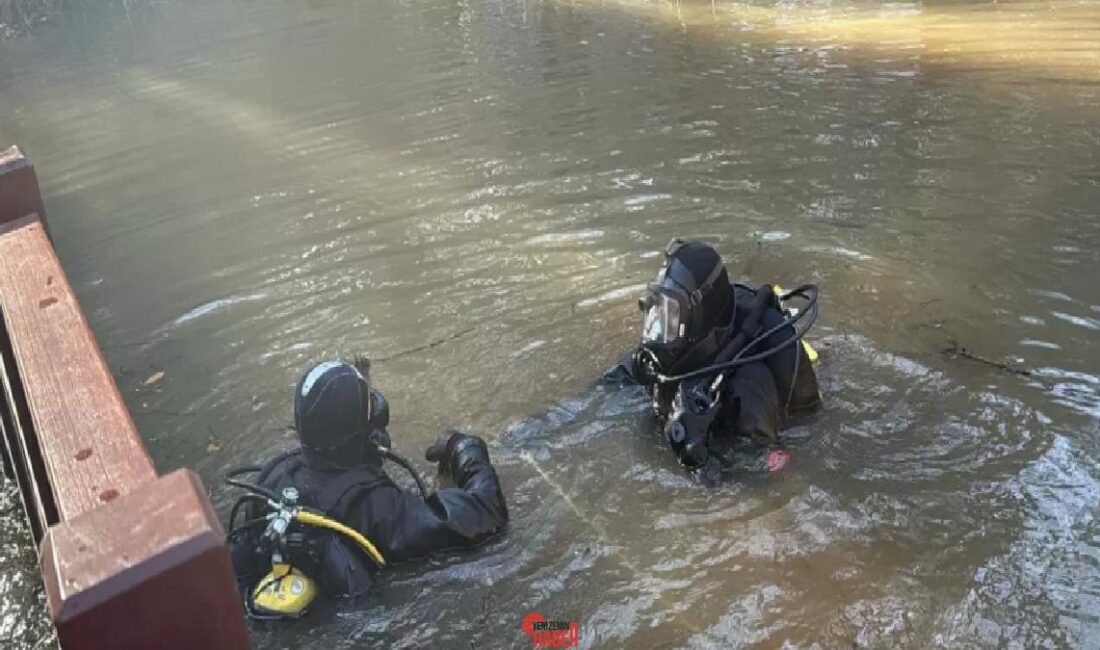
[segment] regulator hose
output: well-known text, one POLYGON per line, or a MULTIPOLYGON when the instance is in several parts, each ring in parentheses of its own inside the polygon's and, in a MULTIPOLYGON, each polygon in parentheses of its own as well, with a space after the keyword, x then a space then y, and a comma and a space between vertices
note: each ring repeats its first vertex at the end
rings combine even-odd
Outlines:
MULTIPOLYGON (((234 478, 243 474, 256 473, 262 471, 262 465, 247 465, 230 469, 226 474, 225 483, 243 489, 256 495, 261 495, 276 502, 280 499, 273 492, 253 483, 234 478)), ((428 491, 426 484, 421 475, 409 460, 388 448, 378 445, 376 447, 380 455, 386 459, 392 461, 407 471, 412 477, 422 498, 427 501, 428 491)), ((234 520, 231 514, 230 526, 234 520)))
MULTIPOLYGON (((281 502, 274 492, 256 484, 230 477, 259 470, 253 466, 231 469, 224 481, 230 485, 249 492, 239 497, 232 507, 229 520, 230 537, 244 530, 269 522, 268 517, 259 517, 246 521, 239 526, 234 526, 240 507, 249 502, 258 502, 267 506, 281 502)), ((294 519, 303 524, 327 529, 341 534, 353 541, 366 552, 368 556, 380 566, 385 566, 385 560, 375 545, 361 533, 315 509, 300 505, 292 511, 294 519)), ((381 453, 406 468, 413 475, 424 499, 427 493, 425 486, 420 476, 408 461, 393 452, 380 448, 381 453)))
POLYGON ((425 484, 420 474, 410 462, 402 456, 386 448, 379 447, 379 451, 383 457, 394 462, 407 470, 414 480, 421 495, 422 499, 427 500, 428 496, 428 492, 425 484))
MULTIPOLYGON (((264 506, 268 506, 268 499, 257 494, 248 493, 238 497, 231 509, 228 522, 228 526, 231 530, 230 536, 232 536, 232 531, 236 530, 235 524, 238 513, 241 507, 250 502, 258 502, 264 506)), ((242 528, 247 526, 242 525, 242 528)))
POLYGON ((364 535, 340 522, 318 513, 307 510, 299 510, 294 515, 294 519, 304 524, 328 529, 346 536, 355 542, 380 566, 385 566, 385 560, 374 544, 369 541, 364 535))
POLYGON ((656 383, 672 383, 755 362, 766 359, 797 343, 813 325, 819 313, 818 300, 819 290, 815 284, 805 284, 783 294, 778 300, 784 301, 796 296, 801 296, 808 301, 807 305, 795 315, 770 328, 752 340, 728 361, 711 365, 678 375, 658 375, 656 383), (744 355, 749 351, 778 331, 790 325, 794 330, 793 334, 782 343, 759 353, 749 356, 744 355), (800 329, 792 326, 805 319, 806 325, 800 329))
POLYGON ((250 493, 264 497, 276 503, 280 501, 280 497, 272 491, 266 488, 256 484, 238 479, 226 477, 224 480, 226 484, 245 490, 250 493))
POLYGON ((262 466, 258 465, 244 465, 229 470, 226 474, 226 476, 232 478, 243 474, 252 473, 256 473, 262 470, 262 466))
POLYGON ((266 526, 269 522, 268 517, 264 516, 262 517, 258 517, 244 522, 238 526, 232 528, 227 536, 227 539, 233 539, 238 534, 248 529, 262 525, 266 526))

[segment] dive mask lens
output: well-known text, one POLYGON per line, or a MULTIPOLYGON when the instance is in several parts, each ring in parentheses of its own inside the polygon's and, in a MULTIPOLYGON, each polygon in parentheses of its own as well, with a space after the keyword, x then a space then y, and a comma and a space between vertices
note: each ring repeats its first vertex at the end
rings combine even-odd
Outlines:
POLYGON ((642 305, 645 309, 644 314, 642 338, 643 342, 656 343, 670 343, 680 339, 683 335, 684 328, 681 316, 681 308, 678 300, 662 292, 654 291, 643 300, 642 305))

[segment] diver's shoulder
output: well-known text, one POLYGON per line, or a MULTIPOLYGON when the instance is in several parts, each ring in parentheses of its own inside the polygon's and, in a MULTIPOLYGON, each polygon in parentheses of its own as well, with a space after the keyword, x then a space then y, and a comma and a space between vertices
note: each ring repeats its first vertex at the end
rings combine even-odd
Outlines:
POLYGON ((748 282, 742 281, 731 282, 731 288, 735 295, 747 295, 751 296, 756 294, 760 285, 754 285, 748 282))
POLYGON ((745 306, 749 304, 754 300, 757 293, 759 285, 755 286, 745 282, 732 282, 731 287, 735 302, 739 306, 745 306))

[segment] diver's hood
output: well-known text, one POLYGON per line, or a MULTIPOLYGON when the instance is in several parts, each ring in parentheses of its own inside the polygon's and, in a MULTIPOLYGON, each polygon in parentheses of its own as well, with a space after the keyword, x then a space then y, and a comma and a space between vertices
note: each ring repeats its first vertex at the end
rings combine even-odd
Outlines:
POLYGON ((718 253, 709 245, 675 239, 666 247, 666 261, 638 303, 643 315, 642 346, 652 353, 665 373, 681 373, 700 367, 713 358, 730 332, 734 318, 735 302, 727 271, 718 253))
POLYGON ((295 394, 294 413, 295 426, 307 457, 311 462, 345 467, 363 463, 382 464, 377 447, 389 448, 392 444, 386 430, 389 420, 389 408, 384 396, 370 386, 368 378, 354 366, 344 362, 332 361, 319 364, 310 369, 298 383, 295 394))

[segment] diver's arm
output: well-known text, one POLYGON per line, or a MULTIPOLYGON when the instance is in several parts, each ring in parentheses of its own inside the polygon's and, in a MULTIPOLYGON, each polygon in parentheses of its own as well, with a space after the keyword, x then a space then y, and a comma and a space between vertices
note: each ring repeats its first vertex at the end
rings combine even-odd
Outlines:
POLYGON ((656 360, 650 352, 643 347, 639 347, 625 355, 618 363, 603 374, 601 381, 606 384, 653 386, 657 381, 658 371, 656 360))
POLYGON ((476 545, 498 533, 508 521, 508 514, 498 477, 490 461, 486 444, 479 438, 455 433, 447 447, 444 470, 453 477, 456 487, 441 489, 423 500, 419 495, 401 490, 394 486, 379 487, 366 494, 356 509, 359 526, 379 547, 387 561, 401 561, 444 550, 476 545))
POLYGON ((735 369, 728 378, 723 390, 722 429, 737 436, 750 438, 759 444, 768 446, 776 442, 781 421, 780 400, 777 384, 768 365, 763 362, 754 362, 735 369))

